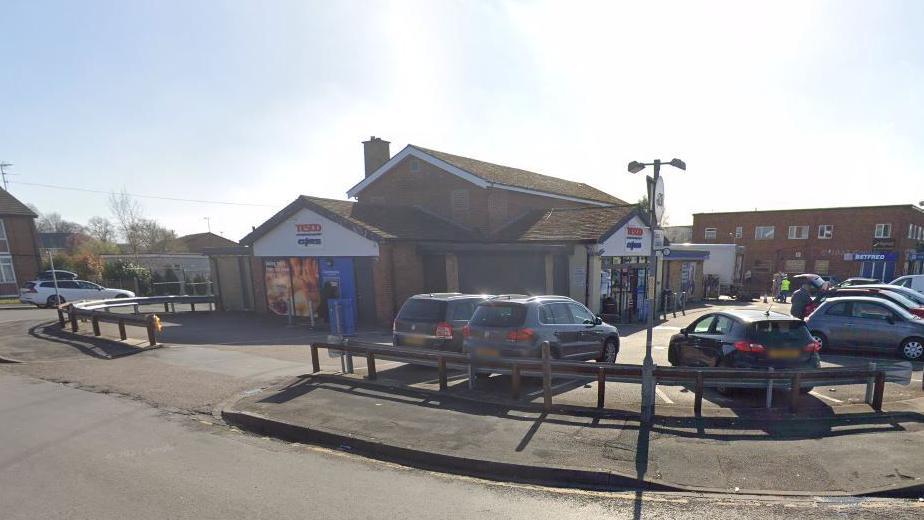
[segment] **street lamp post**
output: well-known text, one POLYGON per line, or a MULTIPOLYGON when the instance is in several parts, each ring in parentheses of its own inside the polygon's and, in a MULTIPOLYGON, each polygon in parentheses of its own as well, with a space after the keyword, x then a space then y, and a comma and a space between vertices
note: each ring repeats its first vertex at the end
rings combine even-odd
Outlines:
MULTIPOLYGON (((652 356, 654 319, 656 296, 655 292, 656 270, 657 261, 654 240, 655 229, 658 224, 656 206, 660 205, 663 210, 663 199, 659 201, 656 192, 660 175, 661 160, 657 159, 651 163, 629 162, 628 171, 634 174, 640 172, 647 166, 653 166, 653 177, 652 188, 648 195, 648 211, 650 238, 650 247, 648 265, 648 279, 646 283, 648 290, 648 308, 646 338, 646 349, 643 364, 642 395, 642 421, 649 422, 653 419, 654 406, 655 384, 653 373, 654 365, 652 356)), ((668 164, 682 170, 686 170, 686 165, 682 160, 674 158, 668 164)))

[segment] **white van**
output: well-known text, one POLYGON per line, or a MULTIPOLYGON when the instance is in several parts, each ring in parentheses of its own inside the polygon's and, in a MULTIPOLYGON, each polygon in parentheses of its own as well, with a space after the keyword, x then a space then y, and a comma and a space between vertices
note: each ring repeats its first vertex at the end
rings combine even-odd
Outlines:
POLYGON ((898 285, 913 289, 924 294, 924 274, 916 274, 914 275, 908 275, 900 277, 889 283, 892 285, 898 285))

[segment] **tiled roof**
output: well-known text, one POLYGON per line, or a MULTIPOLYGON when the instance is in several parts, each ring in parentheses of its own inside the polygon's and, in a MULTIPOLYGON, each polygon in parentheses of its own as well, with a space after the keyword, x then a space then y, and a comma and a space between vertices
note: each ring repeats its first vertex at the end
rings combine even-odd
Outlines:
POLYGON ((480 178, 486 181, 507 186, 523 188, 547 193, 613 204, 625 204, 625 202, 589 185, 516 168, 504 166, 424 148, 414 145, 409 145, 420 151, 437 158, 480 178))
POLYGON ((37 217, 37 215, 23 203, 14 197, 8 192, 0 188, 0 216, 20 216, 37 217))
POLYGON ((241 244, 252 245, 258 238, 272 229, 303 208, 311 210, 358 233, 374 239, 397 239, 442 241, 447 240, 460 241, 475 240, 479 238, 477 234, 413 207, 387 206, 305 196, 303 195, 246 236, 241 239, 241 244))
POLYGON ((635 206, 625 205, 626 206, 538 210, 530 212, 497 233, 495 239, 502 241, 596 241, 602 239, 615 227, 622 224, 637 212, 635 206))
POLYGON ((210 232, 199 233, 186 235, 179 237, 175 240, 181 247, 190 252, 201 252, 206 249, 210 248, 233 247, 239 245, 234 241, 210 232))

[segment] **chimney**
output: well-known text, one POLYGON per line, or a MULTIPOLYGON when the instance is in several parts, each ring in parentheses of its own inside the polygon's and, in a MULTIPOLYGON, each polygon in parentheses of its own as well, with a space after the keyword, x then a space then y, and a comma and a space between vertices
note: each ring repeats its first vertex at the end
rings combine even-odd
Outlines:
POLYGON ((365 177, 367 177, 390 159, 389 142, 375 136, 371 136, 369 141, 363 141, 364 149, 365 177))

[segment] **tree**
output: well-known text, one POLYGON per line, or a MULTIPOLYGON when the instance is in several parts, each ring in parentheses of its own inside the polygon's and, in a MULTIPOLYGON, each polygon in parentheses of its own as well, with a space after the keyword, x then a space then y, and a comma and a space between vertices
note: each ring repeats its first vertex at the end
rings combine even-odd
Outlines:
POLYGON ((60 214, 55 212, 40 215, 36 222, 36 227, 39 232, 77 233, 82 232, 84 228, 79 224, 63 219, 60 214))
POLYGON ((116 237, 116 229, 113 223, 108 219, 104 217, 94 216, 87 222, 86 230, 89 235, 96 240, 103 243, 111 243, 115 241, 116 237))
POLYGON ((135 200, 123 189, 119 194, 112 193, 109 198, 109 206, 121 234, 127 244, 131 253, 135 254, 139 253, 141 238, 140 227, 143 220, 143 212, 139 203, 135 200))

